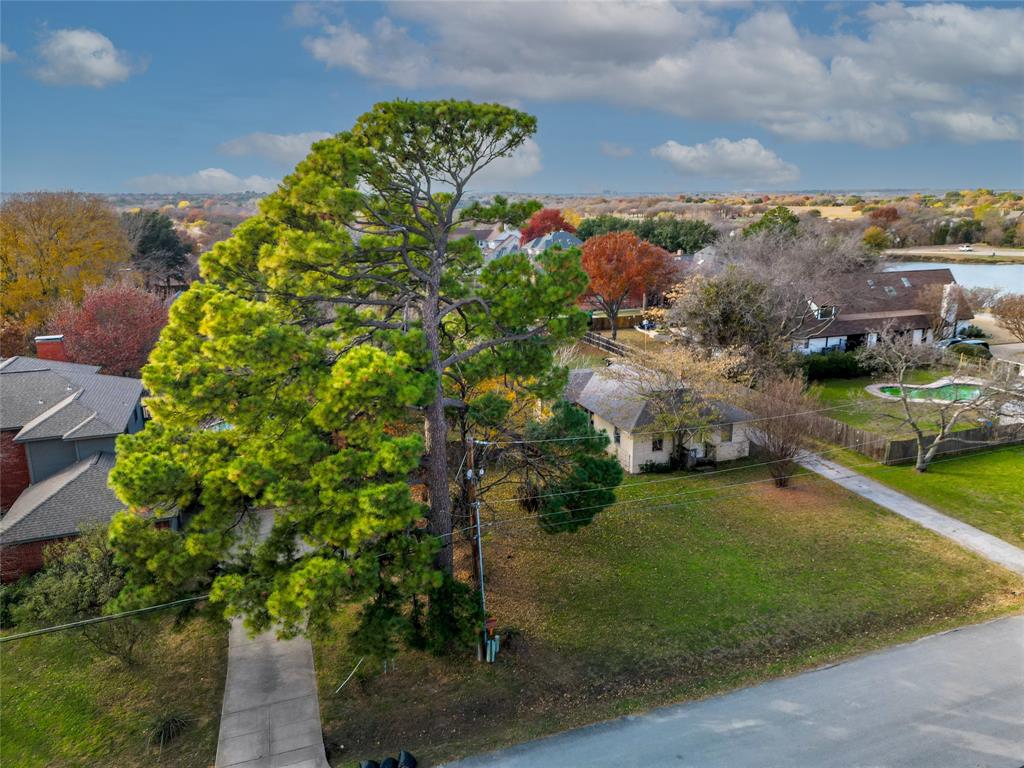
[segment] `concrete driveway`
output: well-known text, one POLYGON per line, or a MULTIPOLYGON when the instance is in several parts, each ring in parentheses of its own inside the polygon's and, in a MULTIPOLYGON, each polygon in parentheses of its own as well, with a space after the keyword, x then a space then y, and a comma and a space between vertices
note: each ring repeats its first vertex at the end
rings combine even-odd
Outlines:
POLYGON ((451 768, 535 768, 539 766, 583 768, 651 768, 665 766, 696 768, 1020 768, 1024 763, 1024 616, 1017 616, 930 637, 833 666, 697 702, 671 707, 578 730, 453 764, 451 768))

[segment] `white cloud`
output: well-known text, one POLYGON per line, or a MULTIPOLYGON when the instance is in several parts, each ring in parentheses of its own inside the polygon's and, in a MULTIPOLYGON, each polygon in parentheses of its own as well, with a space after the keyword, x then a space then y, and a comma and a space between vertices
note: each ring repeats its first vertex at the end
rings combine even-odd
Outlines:
POLYGON ((308 153, 313 143, 332 136, 326 132, 312 131, 289 134, 279 134, 256 132, 234 138, 219 145, 218 151, 224 154, 235 156, 252 155, 263 157, 277 163, 291 166, 303 159, 308 153))
POLYGON ((623 158, 628 157, 634 154, 633 148, 628 146, 622 145, 613 142, 603 141, 600 144, 600 150, 603 155, 613 158, 623 158))
POLYGON ((525 3, 464 2, 455 13, 449 3, 396 3, 366 31, 346 22, 322 21, 319 33, 306 39, 306 48, 327 66, 351 69, 371 79, 405 87, 429 86, 461 89, 481 98, 503 99, 604 101, 665 111, 694 120, 753 122, 776 134, 798 140, 849 141, 885 147, 905 143, 921 133, 941 133, 959 141, 996 140, 1011 135, 1007 126, 1024 123, 1024 96, 1018 84, 1024 69, 1024 8, 1018 5, 989 7, 951 3, 872 5, 861 11, 861 32, 852 35, 845 26, 818 35, 796 27, 782 5, 748 5, 737 22, 710 5, 655 3, 525 3), (969 113, 992 120, 957 118, 935 120, 931 113, 969 113))
POLYGON ((97 31, 82 28, 55 30, 47 34, 37 48, 39 64, 34 71, 34 76, 44 82, 56 85, 80 85, 101 88, 111 83, 124 81, 133 73, 142 69, 141 64, 134 63, 129 55, 117 49, 109 38, 97 31))
POLYGON ((915 113, 915 118, 923 123, 932 125, 939 131, 959 141, 970 142, 993 140, 1012 140, 1021 138, 1022 134, 1019 122, 1009 115, 995 115, 970 111, 934 111, 915 113))
POLYGON ((303 44, 317 60, 324 62, 328 68, 338 67, 351 69, 360 74, 403 87, 413 87, 417 85, 420 73, 430 65, 426 55, 421 55, 422 47, 410 38, 405 28, 395 25, 387 16, 376 20, 369 36, 360 33, 344 21, 336 24, 327 23, 323 27, 324 35, 305 38, 303 44))
POLYGON ((17 53, 10 48, 4 43, 0 42, 0 62, 7 62, 15 60, 17 57, 17 53))
POLYGON ((261 192, 270 192, 277 188, 278 181, 273 179, 256 175, 245 177, 239 177, 222 168, 207 168, 191 174, 182 175, 153 174, 130 179, 127 183, 129 188, 147 192, 227 193, 250 191, 261 192))
POLYGON ((470 187, 479 190, 493 190, 500 191, 513 186, 518 182, 530 177, 542 170, 542 154, 539 146, 532 138, 526 140, 511 156, 500 158, 492 162, 472 178, 470 187))
POLYGON ((747 138, 734 141, 724 138, 715 138, 708 142, 689 146, 671 140, 651 150, 651 155, 666 161, 679 173, 708 179, 724 179, 745 184, 775 184, 793 182, 799 177, 799 170, 795 165, 785 162, 774 152, 766 148, 757 139, 747 138))

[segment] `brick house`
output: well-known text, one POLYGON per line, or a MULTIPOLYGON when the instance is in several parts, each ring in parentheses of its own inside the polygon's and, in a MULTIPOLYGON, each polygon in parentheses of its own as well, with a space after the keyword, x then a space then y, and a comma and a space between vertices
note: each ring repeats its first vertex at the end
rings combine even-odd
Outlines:
POLYGON ((98 374, 99 367, 67 362, 63 357, 62 337, 41 337, 36 341, 40 358, 17 356, 0 361, 0 512, 0 577, 5 583, 40 568, 43 548, 49 543, 77 535, 83 525, 105 522, 123 506, 105 483, 113 462, 117 435, 139 431, 144 426, 141 380, 98 374))

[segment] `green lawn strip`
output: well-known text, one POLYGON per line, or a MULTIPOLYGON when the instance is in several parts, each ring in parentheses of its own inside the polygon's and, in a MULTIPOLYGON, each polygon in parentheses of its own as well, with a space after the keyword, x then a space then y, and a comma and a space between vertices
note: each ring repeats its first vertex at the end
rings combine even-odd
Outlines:
POLYGON ((1019 547, 1024 547, 1024 446, 1013 446, 953 457, 940 457, 923 473, 916 472, 911 465, 885 466, 872 463, 862 455, 848 451, 833 451, 829 456, 854 468, 859 472, 932 506, 936 509, 966 522, 1019 547))
MULTIPOLYGON (((552 537, 522 523, 494 529, 485 539, 489 606, 510 641, 496 665, 480 665, 468 658, 438 659, 412 652, 399 655, 397 672, 382 676, 379 666, 366 664, 338 696, 333 691, 357 662, 343 640, 352 617, 339 618, 338 633, 314 643, 327 739, 344 745, 342 764, 408 749, 432 762, 499 747, 563 729, 729 689, 935 631, 1024 608, 1024 580, 815 476, 799 476, 791 489, 774 489, 763 468, 746 467, 717 475, 647 476, 629 481, 619 497, 643 500, 604 512, 591 526, 574 534, 552 537)), ((524 515, 509 505, 504 517, 524 515)))
POLYGON ((152 641, 140 650, 141 663, 130 669, 97 651, 76 632, 63 632, 16 641, 0 647, 2 686, 0 693, 0 752, 4 767, 64 766, 200 768, 214 763, 226 664, 226 625, 197 618, 175 631, 170 618, 164 618, 152 641), (174 715, 189 719, 185 733, 162 749, 148 745, 149 731, 159 719, 174 715))
MULTIPOLYGON (((836 409, 824 412, 824 415, 854 427, 897 439, 914 437, 913 429, 901 424, 905 418, 902 402, 876 397, 865 390, 870 384, 889 383, 869 376, 850 379, 832 379, 815 383, 813 388, 819 395, 823 407, 836 409)), ((926 431, 937 431, 937 418, 929 418, 928 411, 942 406, 925 402, 914 402, 911 407, 922 429, 926 431)), ((917 370, 910 373, 907 378, 907 384, 928 384, 950 374, 949 370, 917 370)), ((967 415, 955 426, 954 431, 969 429, 979 424, 967 415)))

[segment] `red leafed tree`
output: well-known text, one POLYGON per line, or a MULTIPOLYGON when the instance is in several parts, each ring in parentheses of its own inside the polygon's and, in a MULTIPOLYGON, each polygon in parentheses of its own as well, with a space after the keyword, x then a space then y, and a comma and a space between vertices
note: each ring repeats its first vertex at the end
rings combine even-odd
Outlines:
POLYGON ((893 223, 899 219, 900 215, 898 209, 893 206, 884 206, 873 211, 868 215, 873 221, 888 225, 893 223))
POLYGON ((66 351, 69 361, 101 366, 101 373, 125 376, 138 376, 168 319, 167 310, 157 296, 131 285, 120 283, 102 286, 88 293, 80 305, 64 304, 52 319, 52 326, 55 331, 63 334, 66 351))
POLYGON ((613 340, 617 335, 617 317, 626 299, 640 300, 645 293, 665 288, 671 280, 672 270, 671 256, 663 249, 640 238, 632 232, 622 231, 589 238, 583 245, 582 265, 590 279, 588 291, 583 298, 592 305, 603 310, 608 316, 611 323, 613 340))
POLYGON ((520 244, 524 244, 529 241, 555 231, 566 231, 572 233, 576 233, 576 228, 564 219, 559 209, 546 208, 534 213, 521 232, 520 244))

